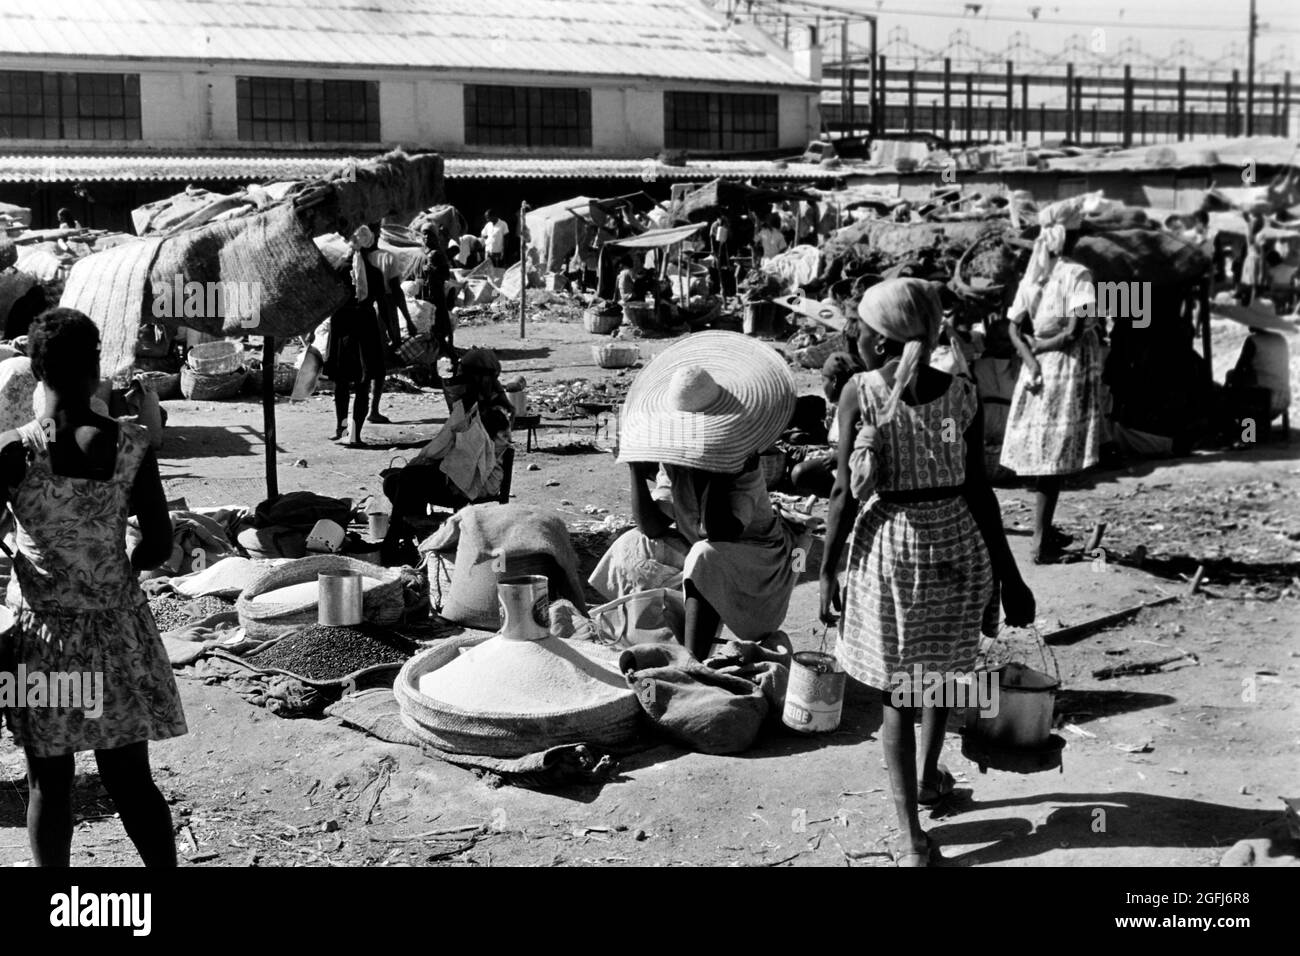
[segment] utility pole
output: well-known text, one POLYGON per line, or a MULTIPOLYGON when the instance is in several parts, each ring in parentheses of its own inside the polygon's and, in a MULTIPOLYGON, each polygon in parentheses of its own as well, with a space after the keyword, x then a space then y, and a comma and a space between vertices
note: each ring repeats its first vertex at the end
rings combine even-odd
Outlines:
POLYGON ((1255 67, 1256 43, 1258 29, 1258 22, 1256 12, 1256 0, 1250 0, 1249 13, 1248 52, 1248 58, 1246 84, 1246 114, 1245 135, 1250 136, 1254 135, 1254 119, 1255 67))

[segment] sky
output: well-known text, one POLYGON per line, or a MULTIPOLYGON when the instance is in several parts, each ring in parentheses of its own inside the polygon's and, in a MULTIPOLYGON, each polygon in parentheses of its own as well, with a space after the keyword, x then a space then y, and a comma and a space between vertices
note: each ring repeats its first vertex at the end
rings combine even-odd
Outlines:
MULTIPOLYGON (((976 4, 958 0, 825 0, 829 5, 878 16, 881 45, 905 36, 908 42, 943 57, 945 48, 961 41, 957 31, 966 31, 970 45, 1004 55, 1017 40, 1031 48, 1051 54, 1063 52, 1072 36, 1085 46, 1100 44, 1106 57, 1123 57, 1117 61, 1152 66, 1151 57, 1193 69, 1211 60, 1221 69, 1245 69, 1249 0, 1033 0, 980 0, 976 4)), ((1256 62, 1271 72, 1289 68, 1297 73, 1293 80, 1300 84, 1300 0, 1258 0, 1259 37, 1256 62)), ((865 27, 852 30, 852 41, 866 44, 869 34, 865 27)), ((834 47, 839 37, 824 30, 823 39, 834 47)), ((896 42, 891 53, 904 48, 896 42)))

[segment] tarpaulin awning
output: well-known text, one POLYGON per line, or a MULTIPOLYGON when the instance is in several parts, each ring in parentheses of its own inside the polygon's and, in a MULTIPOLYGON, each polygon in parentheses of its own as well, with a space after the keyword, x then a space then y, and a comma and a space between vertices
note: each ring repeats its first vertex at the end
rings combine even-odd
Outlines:
POLYGON ((785 190, 777 188, 762 188, 723 179, 715 179, 686 194, 674 211, 674 218, 679 221, 709 217, 719 210, 790 200, 815 198, 802 190, 785 190))
POLYGON ((650 230, 634 237, 609 241, 608 245, 624 248, 640 249, 663 248, 679 243, 689 238, 705 227, 706 223, 695 223, 695 224, 664 229, 650 230))

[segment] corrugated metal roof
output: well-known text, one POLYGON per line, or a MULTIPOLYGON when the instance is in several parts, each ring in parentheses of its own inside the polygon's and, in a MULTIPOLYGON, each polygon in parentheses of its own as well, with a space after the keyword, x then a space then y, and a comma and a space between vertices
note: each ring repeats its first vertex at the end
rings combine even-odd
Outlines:
POLYGON ((1151 145, 1119 150, 1094 152, 1079 156, 1049 159, 1046 164, 1050 170, 1080 172, 1130 172, 1166 169, 1171 171, 1188 168, 1233 166, 1244 169, 1248 163, 1258 166, 1300 165, 1300 143, 1286 138, 1256 136, 1198 140, 1151 145))
POLYGON ((511 71, 709 81, 813 88, 785 59, 727 28, 723 20, 697 0, 259 0, 252 2, 217 0, 5 0, 0 6, 0 54, 341 65, 357 67, 511 71))
MULTIPOLYGON (((346 160, 339 157, 189 156, 100 155, 86 156, 10 156, 0 156, 0 182, 193 181, 234 180, 244 182, 304 179, 324 175, 338 168, 346 160)), ((635 179, 647 182, 709 180, 714 178, 808 180, 843 177, 844 170, 829 170, 813 165, 752 161, 698 161, 685 166, 670 166, 647 160, 591 159, 530 159, 450 158, 444 162, 444 176, 449 179, 580 179, 635 179)))

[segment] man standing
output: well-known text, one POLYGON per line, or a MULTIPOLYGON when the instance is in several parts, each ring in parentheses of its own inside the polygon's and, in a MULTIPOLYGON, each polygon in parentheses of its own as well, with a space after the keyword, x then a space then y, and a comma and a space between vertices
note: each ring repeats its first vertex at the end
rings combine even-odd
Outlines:
POLYGON ((499 218, 493 210, 488 210, 486 214, 486 221, 481 234, 489 261, 495 268, 502 268, 504 260, 506 239, 509 233, 509 227, 505 221, 499 218))

